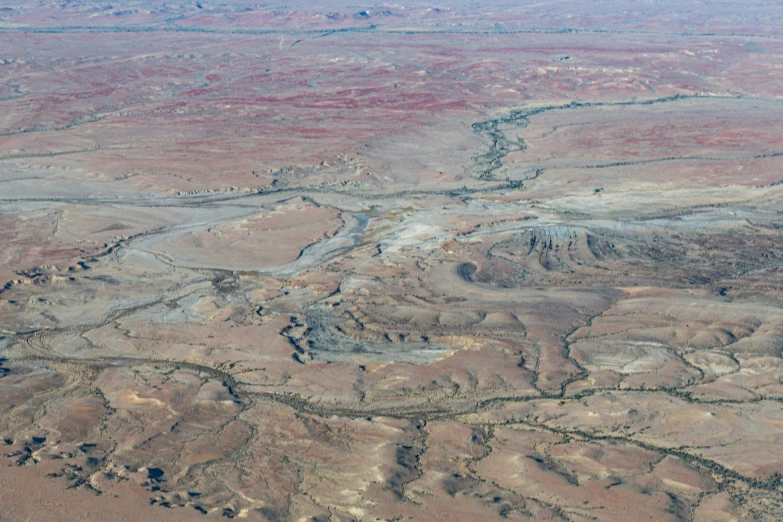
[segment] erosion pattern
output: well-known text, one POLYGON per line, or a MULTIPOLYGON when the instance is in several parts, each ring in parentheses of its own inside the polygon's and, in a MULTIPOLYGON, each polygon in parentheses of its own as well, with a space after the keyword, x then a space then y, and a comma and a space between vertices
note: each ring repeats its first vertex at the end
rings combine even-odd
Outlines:
POLYGON ((405 520, 727 521, 783 520, 783 6, 775 2, 461 2, 353 5, 337 2, 260 5, 242 0, 183 3, 76 1, 46 4, 22 0, 0 8, 0 520, 181 520, 354 521, 405 520))

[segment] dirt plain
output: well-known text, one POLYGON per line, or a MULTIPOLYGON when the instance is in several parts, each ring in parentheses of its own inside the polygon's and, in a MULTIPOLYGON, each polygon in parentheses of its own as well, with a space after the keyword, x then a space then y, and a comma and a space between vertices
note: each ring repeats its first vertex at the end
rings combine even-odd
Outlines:
POLYGON ((465 2, 396 4, 201 2, 178 5, 139 1, 42 3, 20 0, 0 9, 0 520, 239 520, 268 521, 537 520, 774 521, 783 517, 783 6, 773 2, 465 2))

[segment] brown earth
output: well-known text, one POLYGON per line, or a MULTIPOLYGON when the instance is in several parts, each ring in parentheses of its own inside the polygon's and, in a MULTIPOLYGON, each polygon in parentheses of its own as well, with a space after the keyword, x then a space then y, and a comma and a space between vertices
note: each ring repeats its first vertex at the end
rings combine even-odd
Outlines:
POLYGON ((529 5, 510 2, 352 6, 338 1, 299 6, 232 1, 158 5, 136 0, 114 4, 79 1, 56 4, 21 2, 0 7, 0 491, 0 520, 255 520, 278 521, 481 520, 780 520, 783 516, 783 297, 783 127, 781 7, 770 2, 542 3, 529 5))

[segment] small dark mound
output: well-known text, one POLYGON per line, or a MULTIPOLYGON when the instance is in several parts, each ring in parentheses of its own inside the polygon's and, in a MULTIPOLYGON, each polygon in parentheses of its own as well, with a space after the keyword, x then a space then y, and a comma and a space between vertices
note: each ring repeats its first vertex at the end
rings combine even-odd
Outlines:
POLYGON ((475 264, 468 262, 459 264, 457 268, 457 273, 459 277, 468 282, 474 282, 473 277, 477 270, 477 268, 475 264))

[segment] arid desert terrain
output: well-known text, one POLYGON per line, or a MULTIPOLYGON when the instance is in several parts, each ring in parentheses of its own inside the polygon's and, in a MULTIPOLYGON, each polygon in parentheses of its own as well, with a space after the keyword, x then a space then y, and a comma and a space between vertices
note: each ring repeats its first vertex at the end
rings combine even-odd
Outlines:
POLYGON ((202 1, 198 2, 0 0, 0 521, 506 521, 783 521, 783 4, 776 1, 422 1, 394 3, 202 1))

